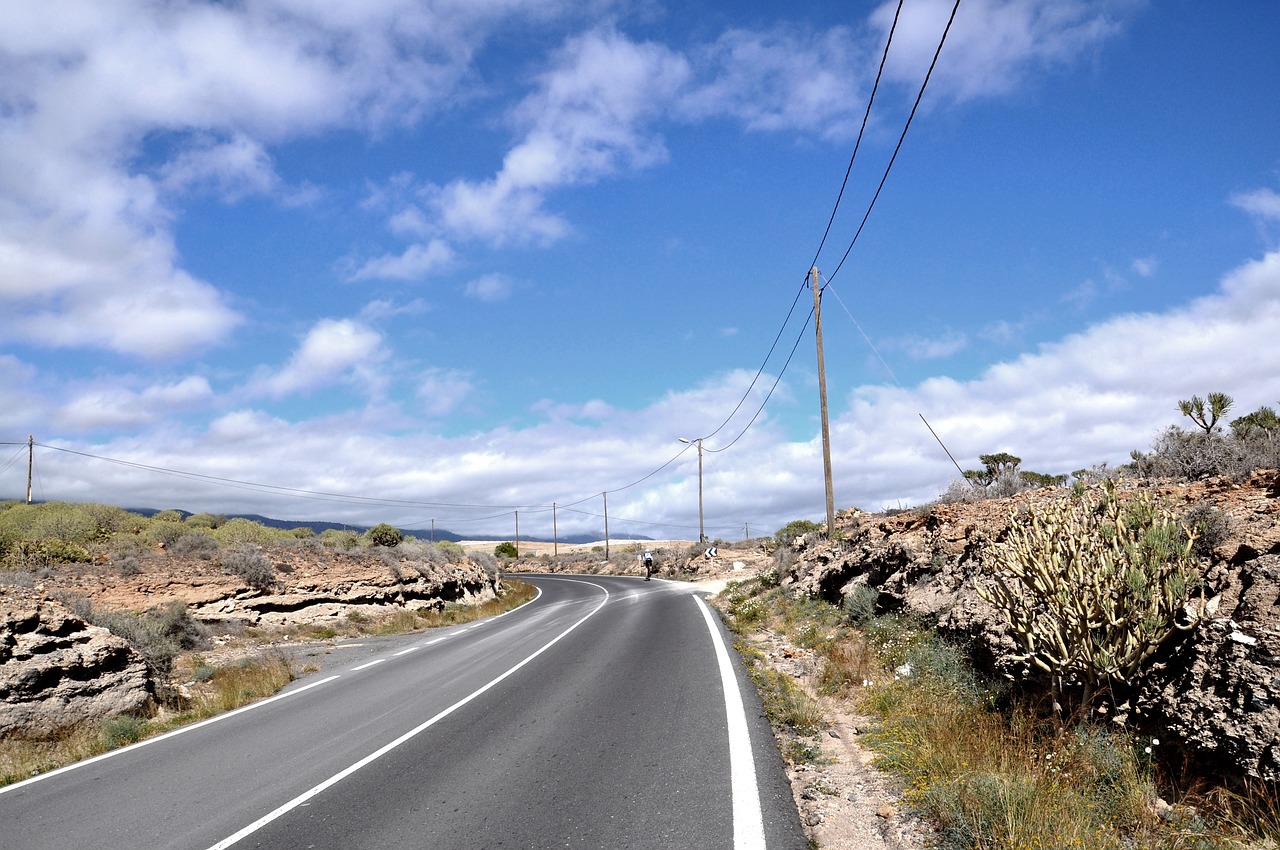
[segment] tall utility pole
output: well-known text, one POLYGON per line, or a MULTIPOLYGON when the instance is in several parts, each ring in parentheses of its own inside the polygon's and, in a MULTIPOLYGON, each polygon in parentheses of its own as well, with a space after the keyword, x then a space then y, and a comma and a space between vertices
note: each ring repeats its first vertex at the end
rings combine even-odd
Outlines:
POLYGON ((609 543, 608 511, 607 502, 607 491, 602 493, 604 512, 605 553, 605 559, 607 562, 610 556, 609 543))
POLYGON ((827 529, 828 539, 834 535, 834 501, 826 382, 820 306, 821 288, 819 284, 819 271, 815 265, 810 272, 811 289, 813 293, 817 355, 817 364, 820 398, 822 442, 824 466, 827 529))
POLYGON ((698 491, 699 513, 699 541, 701 545, 706 543, 703 500, 703 438, 699 437, 692 440, 680 437, 678 441, 688 444, 696 444, 698 455, 698 491))
POLYGON ((556 503, 553 502, 553 558, 558 557, 558 527, 556 509, 556 503))
POLYGON ((34 440, 33 435, 29 435, 28 446, 28 472, 26 496, 26 502, 29 506, 32 502, 33 457, 34 449, 34 440))

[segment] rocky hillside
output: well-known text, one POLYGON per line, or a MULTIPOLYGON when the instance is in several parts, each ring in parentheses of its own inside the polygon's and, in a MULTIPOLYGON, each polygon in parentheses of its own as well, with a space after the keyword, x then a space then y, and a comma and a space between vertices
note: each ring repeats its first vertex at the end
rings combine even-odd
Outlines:
MULTIPOLYGON (((1121 480, 1120 495, 1152 490, 1176 510, 1211 517, 1217 530, 1200 565, 1207 595, 1220 597, 1215 615, 1164 644, 1132 699, 1110 711, 1112 721, 1160 738, 1163 747, 1182 754, 1192 770, 1224 778, 1252 777, 1271 783, 1280 782, 1280 472, 1258 471, 1244 481, 1214 479, 1185 483, 1121 480)), ((1034 687, 1036 672, 1013 659, 1018 648, 1002 616, 975 592, 990 546, 1009 532, 1011 510, 1024 505, 1033 509, 1065 496, 1061 488, 1047 488, 1004 499, 934 505, 890 515, 849 511, 839 514, 837 538, 829 541, 814 535, 794 541, 795 560, 785 569, 782 581, 792 594, 820 597, 839 605, 860 584, 875 589, 877 610, 915 613, 967 647, 974 661, 991 674, 1034 687)))
POLYGON ((478 603, 494 598, 501 586, 497 576, 471 560, 422 560, 394 549, 342 552, 317 545, 178 554, 157 549, 130 560, 127 570, 112 562, 45 567, 35 574, 8 574, 0 589, 0 733, 50 730, 139 708, 152 699, 160 685, 142 657, 124 639, 72 613, 87 606, 99 611, 142 612, 181 602, 197 621, 226 634, 248 627, 282 627, 364 616, 371 618, 403 608, 441 607, 446 603, 478 603))

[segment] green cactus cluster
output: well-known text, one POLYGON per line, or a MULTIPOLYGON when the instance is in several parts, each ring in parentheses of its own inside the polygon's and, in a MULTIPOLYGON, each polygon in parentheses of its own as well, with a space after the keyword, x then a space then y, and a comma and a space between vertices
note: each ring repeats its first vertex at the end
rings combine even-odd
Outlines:
POLYGON ((1046 507, 1020 514, 1015 508, 1007 537, 991 549, 978 593, 1004 615, 1014 636, 1026 652, 1016 660, 1029 661, 1053 676, 1056 699, 1068 687, 1079 687, 1085 704, 1100 686, 1131 685, 1140 678, 1150 657, 1175 631, 1189 629, 1212 611, 1201 594, 1192 600, 1200 585, 1193 550, 1196 536, 1162 503, 1145 493, 1121 500, 1110 483, 1097 494, 1086 489, 1046 507))

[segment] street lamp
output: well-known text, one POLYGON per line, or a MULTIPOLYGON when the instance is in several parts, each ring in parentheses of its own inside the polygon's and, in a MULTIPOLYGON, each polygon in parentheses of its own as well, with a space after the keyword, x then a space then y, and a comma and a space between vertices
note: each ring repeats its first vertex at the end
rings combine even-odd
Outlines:
POLYGON ((698 492, 699 514, 699 540, 700 544, 706 544, 706 537, 704 527, 703 492, 703 438, 699 437, 692 440, 681 437, 679 441, 686 444, 696 444, 698 452, 698 465, 699 479, 698 492))

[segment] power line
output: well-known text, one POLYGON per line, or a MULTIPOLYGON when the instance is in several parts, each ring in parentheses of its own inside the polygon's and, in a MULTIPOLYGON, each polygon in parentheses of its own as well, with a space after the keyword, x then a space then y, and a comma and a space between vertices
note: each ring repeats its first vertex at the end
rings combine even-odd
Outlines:
POLYGON ((956 0, 950 16, 909 115, 890 159, 885 169, 877 188, 857 230, 836 267, 827 277, 829 282, 834 279, 848 257, 866 224, 904 142, 907 133, 911 125, 922 99, 960 5, 960 0, 956 0))
POLYGON ((852 154, 831 213, 819 245, 809 268, 816 266, 831 229, 851 173, 868 121, 869 117, 887 60, 890 47, 903 5, 903 0, 899 0, 893 21, 884 47, 872 90, 870 94, 852 154))

